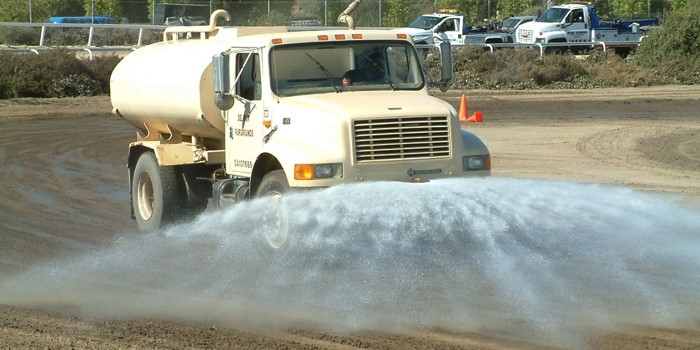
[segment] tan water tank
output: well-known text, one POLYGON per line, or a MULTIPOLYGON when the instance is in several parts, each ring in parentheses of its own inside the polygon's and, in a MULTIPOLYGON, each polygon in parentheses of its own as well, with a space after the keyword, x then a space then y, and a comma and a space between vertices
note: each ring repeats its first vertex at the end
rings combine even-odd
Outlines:
POLYGON ((170 134, 173 129, 184 135, 193 135, 212 138, 223 138, 224 122, 221 116, 221 112, 214 103, 212 56, 228 49, 231 44, 218 40, 195 40, 170 41, 146 46, 131 53, 122 60, 113 71, 110 82, 112 104, 115 112, 136 127, 144 131, 148 130, 152 134, 157 133, 170 134))

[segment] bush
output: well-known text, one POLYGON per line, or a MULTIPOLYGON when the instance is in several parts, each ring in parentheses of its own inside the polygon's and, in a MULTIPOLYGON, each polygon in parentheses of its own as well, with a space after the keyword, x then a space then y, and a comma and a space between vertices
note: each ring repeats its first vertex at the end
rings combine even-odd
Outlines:
POLYGON ((6 45, 37 45, 39 44, 41 28, 13 27, 7 27, 5 28, 0 28, 0 41, 6 45))
MULTIPOLYGON (((690 84, 700 82, 700 75, 685 64, 678 64, 678 58, 665 58, 665 64, 647 68, 625 59, 614 53, 594 50, 584 58, 575 56, 570 53, 561 54, 547 53, 541 58, 536 50, 524 48, 520 49, 502 49, 491 53, 480 48, 472 47, 454 50, 454 74, 453 89, 513 89, 558 88, 629 87, 665 84, 690 84)), ((432 77, 439 76, 439 59, 436 54, 430 54, 425 62, 432 77)))
POLYGON ((654 75, 665 76, 678 83, 687 84, 700 84, 700 7, 689 3, 685 6, 669 12, 665 17, 661 26, 653 30, 643 41, 631 58, 637 64, 651 70, 654 75))
MULTIPOLYGON (((89 28, 85 27, 77 28, 46 27, 44 42, 44 46, 87 46, 89 37, 89 28)), ((95 28, 94 32, 92 46, 136 46, 138 43, 139 33, 139 29, 115 29, 95 28)), ((26 27, 7 27, 5 28, 0 28, 0 43, 7 45, 17 45, 38 46, 40 40, 41 28, 37 27, 28 28, 26 27)), ((162 30, 143 30, 142 45, 158 42, 162 40, 162 30)))
POLYGON ((31 53, 20 53, 0 52, 0 59, 3 63, 0 67, 0 98, 39 97, 59 97, 90 96, 109 92, 109 76, 120 59, 115 56, 96 57, 93 61, 77 58, 75 53, 63 49, 43 52, 38 55, 31 53))

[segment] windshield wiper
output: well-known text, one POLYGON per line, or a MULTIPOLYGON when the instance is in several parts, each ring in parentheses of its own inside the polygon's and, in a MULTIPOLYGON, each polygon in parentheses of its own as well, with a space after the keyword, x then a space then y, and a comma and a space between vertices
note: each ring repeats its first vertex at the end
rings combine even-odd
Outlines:
POLYGON ((389 76, 385 70, 377 63, 364 54, 362 54, 363 58, 372 65, 375 69, 381 73, 384 81, 390 86, 393 91, 396 91, 397 89, 392 81, 391 81, 389 76))
POLYGON ((326 68, 317 60, 308 53, 305 53, 309 58, 315 62, 324 73, 326 75, 327 79, 330 83, 336 92, 336 93, 340 93, 340 91, 333 81, 333 77, 329 70, 326 68))

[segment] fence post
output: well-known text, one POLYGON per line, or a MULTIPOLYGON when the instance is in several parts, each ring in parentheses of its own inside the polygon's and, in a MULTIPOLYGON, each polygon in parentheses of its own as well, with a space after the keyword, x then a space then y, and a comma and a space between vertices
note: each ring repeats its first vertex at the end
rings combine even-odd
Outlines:
POLYGON ((46 26, 42 26, 41 28, 40 41, 39 46, 44 46, 45 38, 46 26))
POLYGON ((94 27, 91 26, 89 30, 89 34, 87 46, 89 47, 92 46, 93 38, 94 27))

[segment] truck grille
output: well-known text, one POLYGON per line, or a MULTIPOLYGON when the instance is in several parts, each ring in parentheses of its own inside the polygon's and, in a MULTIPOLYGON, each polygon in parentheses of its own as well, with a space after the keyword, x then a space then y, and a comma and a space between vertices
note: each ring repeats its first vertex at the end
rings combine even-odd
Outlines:
POLYGON ((430 116, 428 117, 409 117, 357 120, 353 121, 353 130, 355 145, 355 158, 357 162, 382 161, 413 159, 423 159, 450 156, 450 146, 449 123, 447 116, 430 116))
POLYGON ((535 42, 535 38, 533 34, 533 30, 527 29, 518 29, 517 32, 517 42, 519 43, 523 43, 530 44, 535 42))

